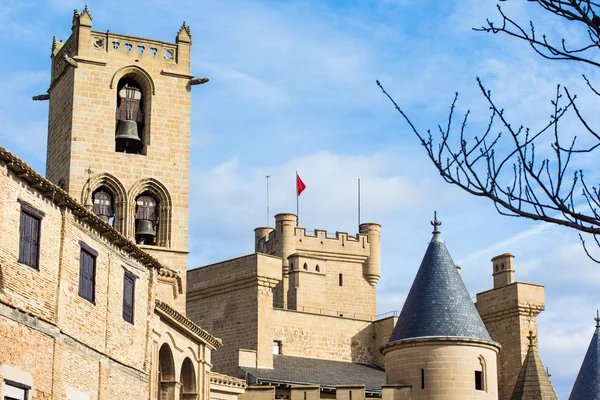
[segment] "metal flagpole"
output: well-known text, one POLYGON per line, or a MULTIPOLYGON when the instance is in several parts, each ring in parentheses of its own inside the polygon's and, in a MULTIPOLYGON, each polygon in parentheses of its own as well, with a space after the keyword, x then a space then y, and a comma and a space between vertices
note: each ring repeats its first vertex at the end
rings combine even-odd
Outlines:
POLYGON ((267 222, 266 226, 269 227, 269 213, 270 215, 269 208, 269 180, 270 176, 268 175, 266 175, 266 199, 267 211, 266 218, 267 222))
POLYGON ((358 178, 358 224, 360 227, 361 219, 361 191, 360 182, 360 178, 358 178))
POLYGON ((296 170, 296 172, 295 189, 297 197, 297 210, 296 214, 297 218, 297 226, 299 226, 299 203, 298 184, 298 175, 296 170))

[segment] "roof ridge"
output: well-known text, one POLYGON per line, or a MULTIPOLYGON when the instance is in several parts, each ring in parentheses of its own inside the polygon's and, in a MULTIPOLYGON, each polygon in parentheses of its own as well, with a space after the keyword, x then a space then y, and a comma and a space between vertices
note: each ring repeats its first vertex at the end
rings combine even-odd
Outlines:
POLYGON ((72 210, 78 218, 86 221, 95 230, 102 236, 107 238, 109 241, 128 253, 147 267, 153 267, 159 270, 164 269, 177 273, 164 265, 154 257, 140 248, 133 242, 107 223, 103 221, 95 214, 86 208, 64 190, 46 178, 41 175, 25 162, 4 147, 0 146, 0 161, 4 162, 7 168, 18 174, 19 178, 28 182, 31 187, 41 193, 44 197, 48 198, 57 206, 65 206, 72 210))

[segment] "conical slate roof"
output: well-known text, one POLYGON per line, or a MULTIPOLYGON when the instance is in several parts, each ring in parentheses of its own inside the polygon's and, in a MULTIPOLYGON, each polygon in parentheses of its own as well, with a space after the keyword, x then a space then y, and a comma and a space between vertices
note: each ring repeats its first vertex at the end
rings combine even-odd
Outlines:
POLYGON ((432 223, 435 227, 433 235, 390 339, 390 343, 401 340, 431 337, 463 337, 491 341, 489 334, 482 321, 456 267, 449 254, 439 232, 438 227, 441 223, 436 220, 432 223))
POLYGON ((597 323, 595 331, 588 349, 569 398, 569 400, 600 400, 600 317, 596 318, 597 323))
POLYGON ((530 336, 528 337, 530 341, 529 348, 516 381, 511 400, 559 400, 551 384, 548 373, 543 366, 535 346, 533 342, 535 338, 530 330, 530 336))

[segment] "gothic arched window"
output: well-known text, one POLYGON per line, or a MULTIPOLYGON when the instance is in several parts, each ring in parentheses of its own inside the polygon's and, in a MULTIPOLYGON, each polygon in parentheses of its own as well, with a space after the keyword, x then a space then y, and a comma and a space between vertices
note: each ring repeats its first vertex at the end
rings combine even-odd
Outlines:
POLYGON ((106 187, 102 186, 92 193, 92 211, 97 215, 104 221, 114 227, 114 213, 113 196, 109 190, 106 187))
POLYGON ((158 232, 159 217, 159 211, 158 209, 159 203, 156 198, 146 191, 136 198, 135 213, 135 239, 138 244, 156 245, 156 232, 158 232))

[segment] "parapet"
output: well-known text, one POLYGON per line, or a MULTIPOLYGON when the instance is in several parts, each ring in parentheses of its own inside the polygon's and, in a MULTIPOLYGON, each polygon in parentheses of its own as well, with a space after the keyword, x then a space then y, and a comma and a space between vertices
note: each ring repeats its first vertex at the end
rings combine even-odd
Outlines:
POLYGON ((176 36, 175 43, 161 41, 120 34, 92 30, 92 17, 87 5, 82 12, 74 11, 72 30, 72 34, 64 43, 53 38, 51 57, 53 61, 51 79, 52 83, 59 79, 69 66, 77 68, 79 63, 90 64, 104 66, 109 62, 120 60, 125 64, 130 65, 159 64, 161 68, 160 74, 180 76, 190 79, 190 59, 191 31, 189 26, 183 23, 176 36))

